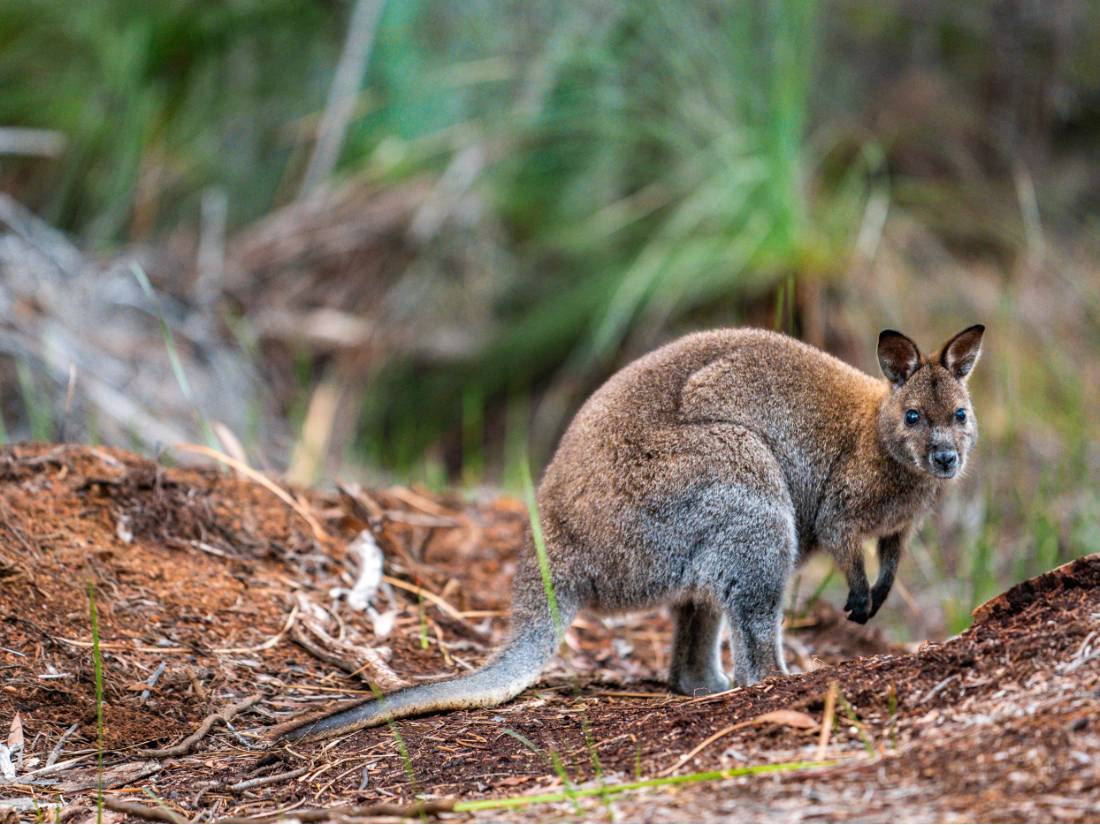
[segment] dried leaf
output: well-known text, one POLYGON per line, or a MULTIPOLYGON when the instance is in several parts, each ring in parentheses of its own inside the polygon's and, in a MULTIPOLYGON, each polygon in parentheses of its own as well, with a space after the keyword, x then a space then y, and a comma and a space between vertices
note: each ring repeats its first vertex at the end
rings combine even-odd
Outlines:
POLYGON ((21 714, 17 712, 14 717, 11 723, 7 740, 7 745, 12 753, 23 750, 24 740, 23 726, 21 718, 21 714))
POLYGON ((779 709, 756 717, 753 722, 758 724, 763 723, 771 723, 799 729, 812 729, 817 727, 817 721, 804 712, 786 709, 779 709))

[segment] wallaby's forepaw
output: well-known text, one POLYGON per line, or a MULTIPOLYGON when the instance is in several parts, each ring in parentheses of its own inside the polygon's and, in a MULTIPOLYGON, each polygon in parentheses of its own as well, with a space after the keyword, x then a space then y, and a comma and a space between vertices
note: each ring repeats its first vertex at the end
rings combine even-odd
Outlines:
POLYGON ((848 599, 843 610, 848 613, 847 619, 860 624, 864 624, 874 615, 875 609, 872 605, 871 595, 867 590, 861 591, 850 591, 848 599))
POLYGON ((892 586, 888 585, 881 587, 876 585, 871 592, 871 608, 869 618, 873 617, 879 610, 884 603, 890 592, 892 586))

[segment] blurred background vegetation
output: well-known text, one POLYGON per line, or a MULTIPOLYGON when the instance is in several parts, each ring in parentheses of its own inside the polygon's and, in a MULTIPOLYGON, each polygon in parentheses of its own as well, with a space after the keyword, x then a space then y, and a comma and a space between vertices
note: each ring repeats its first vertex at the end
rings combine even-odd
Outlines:
MULTIPOLYGON (((0 338, 3 437, 127 441, 151 448, 153 427, 109 430, 104 398, 139 407, 193 438, 237 439, 251 460, 308 484, 337 477, 514 488, 524 456, 541 466, 578 403, 618 366, 687 330, 748 323, 785 330, 877 374, 873 348, 879 328, 900 327, 929 348, 971 322, 988 324, 986 353, 972 383, 983 435, 974 469, 920 532, 890 616, 917 637, 964 628, 972 607, 1014 581, 1100 547, 1100 258, 1100 165, 1100 5, 1064 0, 955 3, 932 0, 734 2, 443 0, 88 0, 8 0, 0 5, 0 189, 72 240, 86 258, 80 306, 144 307, 144 319, 164 322, 118 343, 134 312, 96 315, 95 329, 66 339, 141 366, 129 379, 105 377, 103 393, 73 398, 55 335, 0 338)), ((8 322, 50 309, 42 278, 18 276, 0 267, 0 303, 8 322)))

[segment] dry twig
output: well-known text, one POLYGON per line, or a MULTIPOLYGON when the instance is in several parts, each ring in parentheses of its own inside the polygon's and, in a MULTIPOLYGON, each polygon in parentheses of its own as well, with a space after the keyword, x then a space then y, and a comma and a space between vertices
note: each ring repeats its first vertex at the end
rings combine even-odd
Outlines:
POLYGON ((294 510, 309 526, 315 538, 321 543, 329 543, 332 539, 309 510, 299 503, 284 490, 264 475, 245 464, 217 450, 198 444, 183 443, 175 445, 174 450, 205 456, 228 466, 264 487, 294 510))
POLYGON ((760 724, 772 723, 805 729, 812 729, 817 723, 806 714, 799 711, 780 709, 744 721, 727 726, 706 739, 681 757, 671 766, 658 773, 657 776, 668 776, 687 763, 714 742, 737 730, 760 724))
POLYGON ((200 740, 204 738, 218 721, 227 723, 235 716, 258 702, 261 698, 260 694, 254 694, 246 698, 206 717, 195 732, 176 745, 161 749, 145 749, 138 751, 139 755, 157 758, 186 755, 200 740))
POLYGON ((283 772, 241 781, 227 786, 229 790, 237 792, 265 785, 296 779, 309 771, 309 766, 303 767, 283 772))
POLYGON ((189 820, 164 806, 149 806, 108 796, 104 798, 104 806, 108 809, 134 817, 138 820, 143 822, 154 821, 180 824, 189 822, 189 820))
POLYGON ((152 691, 165 671, 167 664, 165 661, 161 661, 157 667, 146 681, 146 688, 140 693, 139 701, 144 704, 149 698, 152 691))
POLYGON ((385 691, 389 691, 405 686, 409 683, 396 675, 374 649, 333 638, 314 620, 303 612, 301 621, 291 634, 292 639, 317 659, 333 665, 385 691), (313 640, 304 630, 309 631, 320 643, 313 640))
POLYGON ((397 578, 390 576, 384 576, 383 581, 395 587, 405 590, 423 598, 436 606, 444 613, 460 624, 468 633, 481 641, 488 641, 486 635, 467 621, 461 612, 440 596, 426 589, 397 578))
POLYGON ((834 721, 836 701, 839 688, 838 684, 835 680, 830 683, 825 699, 825 703, 816 755, 815 759, 819 761, 823 760, 828 746, 834 721))
POLYGON ((210 651, 216 654, 239 653, 253 653, 269 649, 277 645, 287 633, 293 629, 300 609, 295 605, 291 610, 283 627, 274 635, 258 645, 245 647, 215 648, 210 651))
POLYGON ((79 723, 73 723, 61 736, 50 753, 47 759, 44 768, 52 767, 57 761, 60 756, 63 746, 68 739, 79 727, 79 723))
MULTIPOLYGON (((391 817, 399 819, 415 819, 425 816, 453 811, 457 799, 437 799, 402 805, 385 803, 353 806, 298 810, 293 813, 293 819, 301 823, 316 823, 333 821, 338 818, 354 820, 368 820, 383 817, 391 817)), ((277 822, 282 815, 276 814, 242 819, 241 822, 256 823, 277 822)))
POLYGON ((353 117, 358 87, 367 64, 380 15, 384 4, 378 0, 359 0, 354 6, 344 46, 337 67, 318 131, 317 139, 301 188, 301 196, 308 194, 327 178, 334 168, 349 124, 353 117))

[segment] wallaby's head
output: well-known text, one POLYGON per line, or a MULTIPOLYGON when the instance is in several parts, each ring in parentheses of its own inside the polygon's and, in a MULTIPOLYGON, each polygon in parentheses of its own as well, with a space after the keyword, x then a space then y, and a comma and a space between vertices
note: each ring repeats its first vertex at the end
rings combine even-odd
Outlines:
POLYGON ((880 410, 878 425, 880 438, 888 451, 897 461, 939 478, 952 478, 962 470, 969 452, 977 438, 977 427, 966 384, 967 378, 979 358, 984 326, 976 325, 963 330, 948 341, 933 356, 923 356, 914 342, 900 332, 885 330, 879 336, 878 357, 882 370, 892 387, 880 410))

